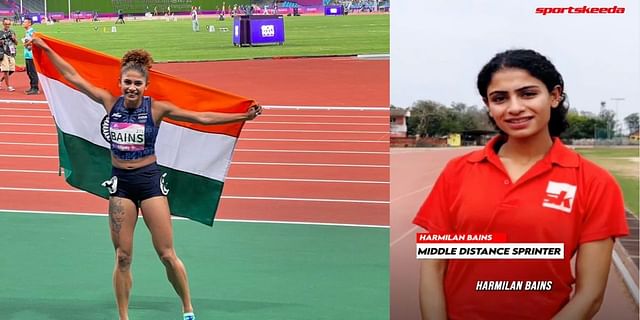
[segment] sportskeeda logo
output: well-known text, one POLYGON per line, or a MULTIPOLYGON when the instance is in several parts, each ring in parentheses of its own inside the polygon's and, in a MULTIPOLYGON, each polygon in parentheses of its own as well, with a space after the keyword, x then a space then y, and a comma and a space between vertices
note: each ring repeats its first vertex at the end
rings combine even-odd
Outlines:
POLYGON ((575 7, 540 7, 536 8, 535 13, 544 15, 551 14, 621 14, 625 13, 625 8, 616 6, 610 7, 591 7, 585 6, 579 7, 575 7))
POLYGON ((570 214, 574 200, 577 187, 571 184, 549 181, 546 191, 546 196, 543 201, 542 206, 545 207, 559 210, 570 214))

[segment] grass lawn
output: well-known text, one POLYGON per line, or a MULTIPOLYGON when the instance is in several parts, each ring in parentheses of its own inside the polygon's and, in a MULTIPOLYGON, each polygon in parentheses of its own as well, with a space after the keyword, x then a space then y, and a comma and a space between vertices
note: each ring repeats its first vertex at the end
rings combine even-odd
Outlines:
MULTIPOLYGON (((162 20, 145 21, 141 20, 128 20, 125 25, 117 24, 117 33, 110 32, 115 21, 68 23, 59 23, 52 25, 34 25, 36 31, 116 56, 122 56, 128 49, 143 48, 150 51, 156 61, 187 61, 220 60, 286 56, 311 56, 373 54, 388 54, 390 45, 389 15, 361 15, 328 17, 322 16, 285 17, 285 41, 283 46, 275 45, 236 48, 232 43, 233 20, 228 18, 224 21, 208 18, 200 20, 200 32, 192 32, 191 19, 181 19, 175 22, 169 22, 162 20), (230 32, 207 32, 206 25, 229 28, 230 32)), ((19 38, 24 37, 24 29, 20 26, 13 26, 19 38)), ((19 65, 24 65, 21 45, 16 60, 19 65)))
POLYGON ((640 183, 638 166, 640 157, 638 148, 602 148, 577 148, 576 151, 610 171, 615 176, 623 191, 626 206, 638 216, 639 211, 639 196, 640 192, 639 183, 640 183))

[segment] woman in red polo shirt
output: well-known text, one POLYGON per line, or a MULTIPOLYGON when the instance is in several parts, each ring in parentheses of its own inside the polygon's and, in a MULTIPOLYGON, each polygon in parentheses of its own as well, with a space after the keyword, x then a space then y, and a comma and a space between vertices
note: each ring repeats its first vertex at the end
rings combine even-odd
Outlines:
POLYGON ((485 65, 478 75, 477 87, 488 109, 489 116, 500 132, 485 148, 451 160, 441 174, 413 222, 433 233, 506 233, 508 243, 564 243, 564 259, 423 260, 421 269, 420 296, 423 319, 589 319, 598 311, 604 295, 609 269, 614 238, 628 234, 620 188, 609 173, 563 145, 558 137, 567 127, 566 115, 568 109, 562 76, 547 58, 532 50, 509 50, 498 54, 485 65), (485 290, 477 285, 488 282, 536 281, 547 285, 529 290, 485 290), (575 255, 576 259, 574 278, 570 261, 575 255), (571 295, 573 284, 576 292, 571 295))

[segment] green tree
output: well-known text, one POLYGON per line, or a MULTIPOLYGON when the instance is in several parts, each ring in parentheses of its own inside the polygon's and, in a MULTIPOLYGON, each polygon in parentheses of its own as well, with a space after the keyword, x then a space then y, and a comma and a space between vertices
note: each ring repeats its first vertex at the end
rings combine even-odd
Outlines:
POLYGON ((437 102, 429 100, 417 100, 411 108, 411 116, 408 123, 409 130, 412 134, 416 134, 422 137, 429 136, 433 136, 433 134, 440 131, 442 120, 442 115, 440 111, 444 106, 437 102))
POLYGON ((624 118, 625 123, 626 123, 628 128, 629 128, 630 133, 634 133, 638 131, 640 127, 639 119, 639 115, 637 112, 631 114, 624 118))
POLYGON ((429 100, 418 100, 413 105, 411 109, 411 116, 408 122, 408 132, 410 135, 431 136, 445 136, 451 133, 460 133, 466 130, 493 130, 493 126, 489 122, 484 109, 480 109, 475 106, 468 106, 464 103, 454 102, 448 107, 440 103, 429 100))
POLYGON ((610 114, 602 118, 579 113, 572 108, 567 115, 567 119, 569 126, 565 132, 560 136, 564 139, 591 139, 593 138, 602 139, 610 138, 612 131, 610 130, 611 126, 610 119, 609 120, 610 114))
POLYGON ((600 122, 601 120, 604 128, 599 127, 599 129, 603 129, 606 130, 607 138, 611 138, 615 136, 616 121, 615 118, 616 114, 613 110, 605 109, 603 108, 600 112, 599 116, 600 122))

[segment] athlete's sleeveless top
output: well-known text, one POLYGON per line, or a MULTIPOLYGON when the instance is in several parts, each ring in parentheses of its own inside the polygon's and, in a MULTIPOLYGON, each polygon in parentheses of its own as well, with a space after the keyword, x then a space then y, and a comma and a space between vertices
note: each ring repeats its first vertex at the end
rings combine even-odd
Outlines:
POLYGON ((155 143, 158 132, 159 126, 155 126, 152 115, 151 104, 151 98, 144 96, 141 106, 135 109, 127 109, 124 105, 124 99, 121 95, 115 103, 110 112, 109 117, 109 132, 111 147, 111 151, 116 158, 123 160, 135 160, 155 153, 155 143))

